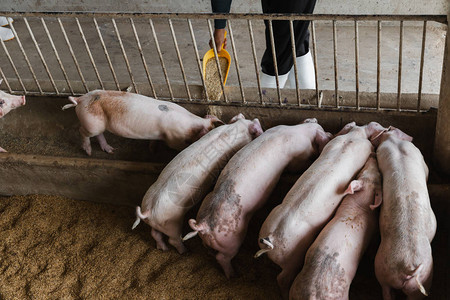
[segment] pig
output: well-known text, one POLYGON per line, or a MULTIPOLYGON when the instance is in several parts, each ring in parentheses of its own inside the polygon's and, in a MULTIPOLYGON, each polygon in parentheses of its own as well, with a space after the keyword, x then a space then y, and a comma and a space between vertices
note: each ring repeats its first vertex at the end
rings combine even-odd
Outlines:
POLYGON ((232 118, 229 125, 223 125, 212 130, 177 155, 163 170, 156 181, 148 190, 143 198, 141 206, 136 208, 137 219, 133 225, 133 229, 138 225, 141 219, 152 228, 151 234, 157 244, 157 248, 166 251, 168 247, 164 240, 164 235, 168 236, 168 242, 177 249, 180 254, 186 251, 181 239, 183 219, 186 212, 203 198, 211 188, 219 173, 234 153, 262 133, 262 129, 258 119, 247 120, 240 114, 232 118))
POLYGON ((294 281, 290 289, 289 299, 348 299, 350 285, 356 273, 360 259, 377 229, 378 223, 377 207, 382 203, 381 177, 374 152, 373 152, 356 178, 356 184, 361 186, 361 190, 354 194, 346 196, 338 208, 334 217, 324 228, 307 251, 303 268, 294 281))
POLYGON ((426 296, 431 286, 433 266, 432 250, 430 244, 436 232, 436 219, 431 207, 427 188, 428 168, 420 151, 412 142, 412 138, 397 128, 391 127, 389 131, 382 134, 379 140, 379 145, 377 149, 378 164, 383 178, 383 202, 381 207, 379 220, 380 228, 381 242, 375 257, 375 274, 382 288, 383 300, 395 299, 394 290, 400 290, 410 299, 420 299, 426 296))
POLYGON ((277 278, 284 299, 288 297, 290 285, 302 267, 306 251, 313 242, 315 237, 331 218, 339 204, 345 195, 353 193, 362 187, 356 182, 349 183, 364 165, 373 149, 373 145, 369 140, 377 136, 386 129, 376 122, 372 122, 364 126, 358 126, 353 122, 346 125, 331 141, 327 143, 319 156, 314 162, 300 177, 284 198, 282 203, 272 210, 262 225, 259 236, 259 245, 261 250, 256 253, 256 257, 267 252, 269 258, 283 269, 277 278))
POLYGON ((80 97, 68 97, 72 103, 63 106, 63 110, 76 106, 76 112, 81 124, 80 131, 82 139, 82 148, 90 156, 92 151, 89 137, 96 136, 103 151, 113 153, 114 148, 108 144, 103 134, 105 130, 126 138, 156 140, 164 140, 170 148, 181 150, 197 140, 213 128, 215 123, 222 123, 217 117, 208 115, 203 118, 196 116, 184 108, 174 103, 158 100, 137 94, 119 91, 112 91, 94 90, 80 97))
MULTIPOLYGON (((0 90, 0 119, 12 110, 26 104, 26 101, 25 96, 14 96, 0 90)), ((0 148, 0 152, 7 152, 6 150, 1 147, 0 148)), ((0 84, 1 84, 3 80, 1 78, 0 80, 0 84)))
POLYGON ((203 200, 196 219, 189 220, 189 225, 195 231, 188 236, 198 233, 204 244, 218 251, 216 258, 223 269, 227 278, 233 277, 234 271, 230 261, 237 253, 246 235, 248 224, 254 212, 264 205, 279 179, 283 171, 288 165, 292 165, 291 169, 301 167, 317 156, 319 152, 330 139, 331 134, 327 135, 316 119, 306 119, 303 124, 292 126, 281 125, 271 128, 238 152, 229 162, 221 173, 213 191, 203 200))

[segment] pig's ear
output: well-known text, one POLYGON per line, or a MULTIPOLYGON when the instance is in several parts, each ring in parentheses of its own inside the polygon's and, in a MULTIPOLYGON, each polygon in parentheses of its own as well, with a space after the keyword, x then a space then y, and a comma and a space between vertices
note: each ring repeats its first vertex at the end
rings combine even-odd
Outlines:
POLYGON ((382 193, 381 188, 376 188, 375 190, 374 203, 370 205, 370 209, 374 210, 379 207, 382 203, 382 193))
POLYGON ((346 134, 357 125, 356 124, 355 122, 351 122, 347 124, 335 135, 337 136, 346 134))
POLYGON ((413 138, 405 133, 399 129, 395 127, 391 126, 390 125, 389 130, 391 133, 392 131, 394 135, 400 139, 407 141, 412 142, 413 138))
POLYGON ((229 124, 231 124, 239 120, 240 119, 245 119, 244 115, 241 113, 239 113, 239 114, 235 116, 230 120, 229 124))
POLYGON ((2 84, 3 80, 4 79, 0 79, 0 86, 2 84))
POLYGON ((362 189, 363 185, 363 182, 360 180, 353 180, 349 185, 348 187, 344 193, 344 195, 353 194, 358 191, 362 189))
POLYGON ((255 120, 254 118, 249 126, 249 133, 255 138, 259 136, 263 133, 263 130, 258 119, 256 117, 255 120))
POLYGON ((318 123, 317 119, 315 118, 309 118, 305 119, 302 123, 304 124, 307 123, 318 123))
POLYGON ((317 146, 317 148, 319 152, 319 154, 321 153, 324 147, 332 138, 332 134, 324 131, 325 130, 319 129, 316 133, 315 139, 314 141, 317 146))
POLYGON ((380 136, 387 131, 388 131, 388 128, 383 127, 383 126, 376 122, 371 122, 367 125, 366 129, 367 131, 366 132, 368 136, 370 141, 375 145, 377 146, 380 136))

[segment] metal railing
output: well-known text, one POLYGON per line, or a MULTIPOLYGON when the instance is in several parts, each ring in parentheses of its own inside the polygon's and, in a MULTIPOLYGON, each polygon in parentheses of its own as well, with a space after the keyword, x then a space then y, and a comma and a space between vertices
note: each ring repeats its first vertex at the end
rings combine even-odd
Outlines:
MULTIPOLYGON (((404 22, 422 22, 422 37, 417 98, 415 105, 406 109, 418 111, 422 109, 424 60, 426 48, 427 25, 430 21, 446 24, 447 16, 417 15, 304 15, 256 14, 176 14, 58 13, 5 13, 0 14, 15 19, 9 25, 15 36, 14 41, 0 41, 0 76, 4 81, 2 88, 14 94, 58 96, 79 95, 94 89, 122 89, 129 86, 135 91, 159 99, 192 101, 219 104, 292 106, 306 108, 320 108, 382 109, 406 110, 402 105, 402 84, 404 52, 404 22), (280 88, 276 71, 277 89, 272 91, 261 86, 258 53, 262 50, 257 45, 263 34, 263 20, 268 20, 273 55, 275 50, 271 27, 274 20, 285 20, 289 22, 292 47, 292 53, 296 53, 294 39, 293 20, 310 20, 311 44, 315 73, 316 90, 305 104, 305 95, 312 94, 300 89, 296 79, 296 87, 289 91, 280 88), (201 63, 201 55, 206 49, 207 41, 213 37, 212 21, 215 17, 228 19, 227 26, 235 75, 232 83, 227 86, 221 84, 222 100, 213 101, 209 98, 201 63), (381 73, 382 23, 399 24, 396 104, 382 104, 381 73), (363 104, 361 100, 361 88, 360 27, 368 22, 376 22, 377 34, 372 38, 377 40, 376 51, 376 103, 363 104), (354 33, 354 94, 351 103, 342 103, 341 94, 350 94, 339 89, 339 78, 350 75, 339 70, 338 38, 337 29, 338 22, 353 23, 354 33), (318 76, 320 61, 318 57, 317 26, 318 22, 332 28, 333 67, 334 89, 328 94, 327 103, 322 99, 323 81, 318 76), (251 47, 244 48, 237 40, 249 42, 251 47), (248 73, 253 73, 254 79, 249 79, 248 73), (274 97, 266 97, 270 91, 274 97), (204 49, 199 49, 200 40, 204 49), (168 29, 163 26, 167 21, 168 29)), ((216 58, 216 65, 221 75, 219 62, 216 58)), ((218 54, 213 42, 214 53, 218 54)), ((293 68, 297 70, 296 59, 293 68)))

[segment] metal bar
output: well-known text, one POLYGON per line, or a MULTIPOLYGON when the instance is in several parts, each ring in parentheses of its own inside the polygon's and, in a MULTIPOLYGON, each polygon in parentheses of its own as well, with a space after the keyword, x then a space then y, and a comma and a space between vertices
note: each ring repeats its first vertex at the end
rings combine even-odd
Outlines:
POLYGON ((91 63, 93 67, 97 78, 99 82, 102 89, 104 89, 104 86, 99 73, 93 57, 90 50, 86 39, 80 23, 78 18, 75 18, 77 25, 83 41, 91 63))
MULTIPOLYGON (((1 68, 0 66, 0 76, 1 76, 3 80, 2 82, 4 82, 10 94, 11 92, 12 94, 12 90, 6 77, 1 68)), ((0 84, 1 86, 1 81, 0 84)))
POLYGON ((191 20, 189 19, 187 20, 191 36, 193 44, 194 50, 196 57, 197 64, 201 79, 207 102, 209 102, 210 101, 207 89, 206 90, 206 86, 201 62, 200 63, 200 58, 196 41, 193 29, 191 20))
POLYGON ((420 110, 422 94, 423 77, 424 61, 425 51, 426 39, 427 21, 424 21, 423 28, 422 46, 421 53, 420 71, 419 80, 418 99, 417 108, 418 113, 420 110))
POLYGON ((114 18, 112 18, 112 22, 117 36, 122 53, 127 67, 127 70, 129 74, 133 86, 136 93, 140 93, 139 92, 137 88, 131 68, 129 63, 128 58, 125 51, 121 37, 114 18))
POLYGON ((172 22, 172 21, 170 18, 168 21, 172 36, 172 37, 177 55, 179 63, 180 68, 182 73, 182 75, 184 82, 188 98, 190 101, 192 100, 188 85, 186 76, 182 60, 176 37, 172 22))
POLYGON ((132 27, 135 38, 140 55, 142 60, 143 66, 145 70, 147 78, 149 82, 152 92, 154 98, 157 99, 157 97, 155 89, 150 75, 146 61, 144 55, 137 31, 135 27, 134 22, 132 18, 130 18, 130 23, 132 27))
POLYGON ((404 26, 403 21, 400 21, 400 28, 399 47, 399 54, 398 73, 398 82, 397 101, 397 111, 400 111, 401 107, 401 93, 402 73, 402 65, 403 45, 403 34, 404 26))
POLYGON ((43 92, 41 87, 38 81, 35 73, 32 67, 27 55, 25 51, 18 35, 13 24, 8 20, 9 25, 11 30, 12 30, 16 40, 22 53, 24 57, 28 67, 37 86, 40 93, 42 94, 43 92))
POLYGON ((294 34, 293 21, 291 20, 289 20, 290 31, 291 45, 291 46, 293 61, 295 76, 295 84, 298 107, 299 106, 301 105, 300 95, 300 91, 298 79, 298 73, 296 57, 296 48, 294 34))
POLYGON ((231 25, 231 21, 228 21, 227 23, 228 25, 229 35, 231 43, 233 54, 235 65, 236 70, 241 93, 242 101, 243 102, 245 103, 246 101, 244 93, 243 85, 241 79, 240 70, 239 65, 237 52, 236 50, 234 38, 231 25))
POLYGON ((355 35, 355 90, 356 96, 355 94, 356 100, 356 107, 359 111, 360 109, 359 87, 359 38, 358 21, 354 21, 355 35))
POLYGON ((376 96, 377 102, 377 110, 380 110, 380 92, 381 94, 380 87, 381 65, 381 21, 378 21, 377 24, 377 98, 376 96))
POLYGON ((108 63, 110 69, 113 77, 113 79, 116 85, 118 91, 119 90, 120 92, 120 86, 114 69, 108 52, 99 27, 97 22, 96 18, 93 18, 93 21, 95 25, 96 30, 100 40, 102 47, 108 63))
POLYGON ((227 96, 225 92, 224 83, 224 78, 223 78, 221 69, 219 61, 217 48, 215 43, 214 40, 214 36, 210 20, 208 19, 207 21, 211 39, 214 42, 212 42, 214 54, 214 56, 217 68, 219 75, 221 87, 222 89, 225 102, 228 102, 228 100, 227 96))
POLYGON ((1 39, 0 38, 0 42, 9 61, 12 67, 19 82, 22 88, 24 93, 26 94, 28 93, 21 78, 15 65, 8 50, 5 45, 3 40, 1 39))
POLYGON ((257 59, 253 32, 251 20, 248 20, 248 24, 250 39, 252 50, 253 57, 255 68, 255 72, 257 80, 258 89, 260 97, 260 103, 262 104, 264 103, 263 99, 263 95, 261 87, 260 79, 259 74, 258 60, 257 59))
POLYGON ((57 95, 58 94, 59 96, 59 92, 57 88, 52 75, 44 58, 40 48, 37 42, 29 24, 27 19, 25 18, 23 18, 24 21, 31 37, 39 56, 41 60, 48 75, 52 85, 57 95))
POLYGON ((77 69, 79 75, 82 81, 82 83, 87 93, 88 92, 89 92, 86 82, 82 73, 79 65, 73 50, 70 42, 67 35, 61 20, 60 18, 56 19, 58 20, 61 30, 64 36, 65 40, 70 52, 77 69))
POLYGON ((333 20, 333 43, 334 63, 334 67, 335 87, 335 107, 338 108, 339 108, 339 104, 338 85, 338 70, 337 51, 337 37, 336 20, 333 20))
POLYGON ((275 46, 273 32, 272 21, 270 20, 268 21, 269 25, 269 29, 271 48, 273 58, 273 62, 275 74, 276 83, 277 87, 277 92, 278 96, 279 104, 282 105, 281 94, 279 81, 278 68, 277 63, 275 46))
POLYGON ((321 106, 321 98, 319 95, 319 86, 318 77, 317 58, 317 49, 316 45, 315 26, 315 22, 313 21, 310 22, 311 30, 312 48, 314 53, 313 57, 315 72, 316 95, 317 105, 318 108, 322 107, 321 106))
POLYGON ((21 17, 29 17, 34 16, 43 17, 47 16, 56 17, 102 17, 127 18, 133 17, 135 19, 143 18, 146 19, 150 18, 155 19, 165 19, 169 18, 176 19, 219 19, 268 20, 299 20, 306 21, 317 20, 321 21, 326 20, 349 21, 361 20, 370 21, 402 21, 435 21, 440 23, 447 24, 447 15, 397 15, 375 14, 368 15, 366 14, 359 15, 343 14, 286 14, 276 13, 270 14, 248 13, 219 14, 213 13, 134 13, 125 13, 77 12, 16 12, 0 12, 2 16, 21 17))
POLYGON ((174 99, 172 90, 167 73, 167 72, 162 55, 158 40, 156 34, 152 19, 149 19, 149 23, 151 27, 152 32, 155 43, 159 57, 162 68, 165 78, 168 88, 172 101, 174 99))
POLYGON ((53 40, 51 36, 47 26, 44 19, 42 18, 40 18, 45 31, 52 47, 54 53, 64 76, 67 84, 73 96, 74 93, 67 74, 61 60, 58 52, 56 48, 53 40))

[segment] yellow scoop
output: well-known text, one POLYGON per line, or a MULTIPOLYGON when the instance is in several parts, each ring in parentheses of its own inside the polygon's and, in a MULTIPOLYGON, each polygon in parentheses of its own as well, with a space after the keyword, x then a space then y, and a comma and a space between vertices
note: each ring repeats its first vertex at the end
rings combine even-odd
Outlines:
MULTIPOLYGON (((223 83, 225 86, 231 63, 231 59, 230 55, 227 50, 224 49, 222 43, 222 48, 218 53, 219 63, 221 57, 226 59, 227 64, 225 70, 225 76, 223 76, 223 83)), ((203 58, 203 78, 206 79, 207 62, 211 59, 214 59, 214 49, 212 48, 206 52, 203 58)), ((225 30, 224 39, 226 36, 226 32, 225 30)), ((216 65, 215 61, 213 65, 216 65)), ((224 72, 224 70, 221 71, 224 72)))

